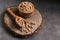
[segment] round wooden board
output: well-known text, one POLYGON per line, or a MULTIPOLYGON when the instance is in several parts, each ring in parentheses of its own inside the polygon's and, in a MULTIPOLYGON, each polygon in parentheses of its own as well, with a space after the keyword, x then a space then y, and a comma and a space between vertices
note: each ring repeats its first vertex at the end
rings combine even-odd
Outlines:
POLYGON ((25 20, 31 23, 32 22, 36 23, 35 24, 34 26, 33 24, 33 31, 32 29, 33 32, 29 34, 27 33, 23 33, 24 35, 21 34, 20 30, 15 28, 16 25, 13 24, 16 24, 11 22, 13 22, 10 17, 6 12, 4 15, 4 24, 5 24, 8 29, 9 27, 9 31, 10 29, 12 33, 13 31, 16 35, 20 35, 25 36, 30 35, 38 31, 39 28, 40 30, 41 26, 40 26, 42 22, 42 16, 40 12, 36 9, 35 10, 33 13, 33 16, 29 17, 30 18, 25 18, 25 20))

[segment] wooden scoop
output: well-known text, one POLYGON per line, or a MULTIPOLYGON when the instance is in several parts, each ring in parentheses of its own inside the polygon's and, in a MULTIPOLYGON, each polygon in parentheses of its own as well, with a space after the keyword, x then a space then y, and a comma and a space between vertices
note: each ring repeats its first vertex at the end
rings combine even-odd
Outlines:
POLYGON ((32 32, 32 27, 29 23, 25 22, 25 20, 23 18, 16 15, 12 12, 11 8, 7 8, 7 12, 8 11, 11 16, 12 14, 12 17, 16 20, 14 21, 18 24, 16 25, 20 25, 19 26, 21 29, 20 28, 21 32, 27 32, 25 33, 32 32), (29 27, 29 25, 30 25, 30 26, 29 27))

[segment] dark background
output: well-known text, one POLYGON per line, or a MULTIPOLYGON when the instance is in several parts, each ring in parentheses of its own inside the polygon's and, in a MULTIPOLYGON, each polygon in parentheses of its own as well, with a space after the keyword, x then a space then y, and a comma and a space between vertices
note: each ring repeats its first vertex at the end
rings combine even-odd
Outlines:
POLYGON ((6 10, 6 7, 15 6, 19 4, 20 2, 25 1, 23 0, 0 0, 0 40, 60 40, 60 4, 58 0, 25 0, 26 1, 30 1, 34 4, 36 9, 40 10, 42 13, 41 13, 43 17, 43 22, 41 30, 37 31, 39 32, 31 36, 26 38, 22 38, 14 37, 11 35, 10 36, 10 32, 8 32, 5 28, 5 26, 3 26, 3 20, 2 22, 3 18, 3 15, 6 10))

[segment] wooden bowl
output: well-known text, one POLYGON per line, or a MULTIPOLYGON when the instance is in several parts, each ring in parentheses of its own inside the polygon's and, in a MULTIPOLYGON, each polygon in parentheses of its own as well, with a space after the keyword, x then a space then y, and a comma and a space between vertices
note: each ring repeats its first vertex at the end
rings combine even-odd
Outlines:
POLYGON ((29 17, 32 16, 32 15, 34 11, 34 5, 30 2, 21 2, 18 7, 18 9, 20 13, 19 14, 25 17, 29 17))

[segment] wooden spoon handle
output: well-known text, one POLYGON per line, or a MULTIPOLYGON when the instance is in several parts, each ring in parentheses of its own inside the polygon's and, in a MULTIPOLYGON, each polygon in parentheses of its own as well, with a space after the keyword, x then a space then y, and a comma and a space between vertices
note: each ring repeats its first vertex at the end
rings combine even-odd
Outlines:
POLYGON ((11 16, 12 15, 15 19, 16 17, 15 13, 12 13, 14 12, 10 9, 12 8, 7 8, 7 10, 11 16))

